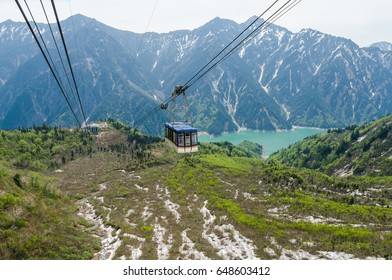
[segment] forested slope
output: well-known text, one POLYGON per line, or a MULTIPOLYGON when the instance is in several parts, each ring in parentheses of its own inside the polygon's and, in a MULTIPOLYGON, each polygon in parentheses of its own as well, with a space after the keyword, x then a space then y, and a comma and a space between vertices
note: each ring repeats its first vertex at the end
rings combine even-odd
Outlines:
POLYGON ((63 130, 59 128, 50 128, 43 126, 28 130, 0 131, 0 259, 91 259, 95 251, 100 248, 100 240, 81 230, 82 225, 86 225, 86 221, 76 215, 77 207, 73 199, 63 194, 61 188, 53 185, 57 178, 44 175, 47 170, 52 170, 65 163, 83 155, 87 155, 92 150, 92 138, 80 132, 72 132, 63 130))
POLYGON ((323 134, 314 136, 292 145, 286 149, 281 150, 270 157, 270 160, 280 162, 292 166, 309 168, 325 172, 332 175, 358 175, 381 176, 392 176, 392 115, 390 115, 365 125, 347 127, 346 129, 335 129, 329 130, 327 134, 323 134))

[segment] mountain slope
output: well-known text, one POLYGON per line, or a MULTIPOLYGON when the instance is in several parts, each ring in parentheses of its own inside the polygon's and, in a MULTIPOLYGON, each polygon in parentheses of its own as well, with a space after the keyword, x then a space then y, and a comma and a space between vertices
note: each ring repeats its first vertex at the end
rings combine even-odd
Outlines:
POLYGON ((392 114, 369 124, 358 126, 352 126, 345 129, 330 130, 328 134, 311 137, 295 144, 272 155, 269 160, 276 160, 288 165, 293 166, 310 168, 341 176, 351 175, 392 176, 392 114))
POLYGON ((330 58, 318 69, 317 76, 313 77, 299 93, 300 100, 308 100, 309 104, 304 104, 298 100, 295 104, 295 108, 293 114, 296 115, 294 123, 301 125, 305 123, 325 127, 340 127, 364 122, 390 113, 391 101, 389 93, 391 88, 391 70, 389 66, 389 62, 385 63, 384 59, 389 60, 389 54, 383 54, 373 49, 358 49, 355 44, 349 42, 340 46, 332 53, 330 58), (317 111, 303 111, 304 106, 317 111), (323 121, 319 121, 318 118, 323 118, 323 121))
MULTIPOLYGON (((350 40, 329 35, 310 29, 295 33, 276 25, 271 25, 243 46, 235 53, 188 90, 194 123, 201 130, 214 134, 246 128, 258 130, 290 129, 292 125, 324 127, 341 127, 365 122, 392 112, 392 52, 379 47, 361 48, 350 40)), ((90 120, 112 117, 131 124, 149 112, 170 95, 175 85, 184 83, 246 27, 249 22, 238 24, 233 21, 217 18, 194 30, 184 30, 161 34, 153 33, 139 34, 115 29, 81 15, 77 15, 64 21, 63 26, 87 115, 90 120)), ((0 24, 0 52, 4 67, 0 68, 0 100, 3 105, 0 111, 0 124, 4 129, 43 123, 69 125, 74 123, 57 88, 24 25, 8 21, 0 24)), ((161 134, 166 117, 164 113, 159 112, 137 128, 152 134, 161 134)), ((50 39, 46 26, 42 24, 43 38, 50 39)), ((49 43, 50 50, 55 46, 49 43)))
POLYGON ((390 233, 390 220, 392 216, 390 209, 375 206, 379 203, 391 203, 390 181, 376 182, 348 181, 329 177, 316 172, 264 163, 258 159, 231 157, 208 153, 189 156, 179 156, 165 146, 154 146, 150 151, 156 162, 147 168, 129 170, 117 168, 89 177, 85 175, 95 170, 99 161, 87 159, 67 164, 58 175, 64 188, 72 193, 84 192, 91 181, 96 182, 94 191, 79 201, 81 215, 101 229, 103 249, 97 254, 104 259, 308 259, 390 258, 392 251, 390 233), (83 179, 77 183, 68 180, 69 176, 83 179), (359 185, 365 195, 356 197, 359 185), (109 239, 111 246, 104 246, 109 239))
POLYGON ((83 134, 66 132, 57 128, 51 129, 44 127, 37 127, 33 130, 27 131, 1 131, 0 136, 0 260, 15 259, 92 259, 95 251, 100 248, 99 239, 81 230, 81 228, 88 225, 87 221, 76 215, 77 209, 73 199, 63 194, 62 190, 53 185, 55 178, 46 176, 42 173, 48 169, 53 170, 56 166, 88 153, 91 142, 87 136, 83 137, 83 134))
POLYGON ((34 41, 31 40, 30 32, 26 24, 22 23, 17 23, 9 20, 0 24, 0 37, 1 41, 0 46, 0 86, 4 85, 15 73, 18 68, 34 56, 38 52, 38 48, 36 49, 34 41))
POLYGON ((318 172, 264 162, 259 158, 261 151, 259 146, 248 143, 234 147, 228 143, 202 144, 198 154, 180 155, 156 138, 146 136, 118 122, 99 123, 99 133, 95 138, 78 130, 72 131, 44 126, 29 130, 0 132, 0 195, 1 259, 83 259, 87 258, 104 259, 328 259, 390 259, 392 255, 391 221, 392 185, 390 178, 333 178, 318 172), (20 139, 17 146, 11 144, 16 137, 20 139), (101 241, 98 247, 97 235, 101 241))
MULTIPOLYGON (((78 79, 79 87, 87 118, 93 119, 110 117, 127 119, 130 123, 153 108, 155 100, 151 94, 147 83, 142 76, 128 65, 132 59, 110 35, 99 31, 89 20, 89 24, 80 23, 79 28, 75 30, 76 42, 82 42, 76 47, 70 43, 70 56, 77 61, 74 66, 74 72, 78 79)), ((54 80, 51 76, 41 56, 38 54, 29 61, 22 65, 2 89, 1 101, 4 105, 2 113, 3 117, 2 126, 8 128, 13 128, 21 125, 28 126, 45 122, 49 124, 56 124, 61 125, 75 123, 72 119, 69 109, 54 80)), ((75 99, 70 94, 69 99, 79 117, 80 113, 75 99)), ((70 20, 64 23, 65 30, 69 32, 71 24, 70 20)), ((155 118, 162 120, 162 115, 159 111, 155 118)), ((55 62, 57 66, 61 65, 59 60, 55 62)), ((157 131, 153 127, 151 132, 157 131)))
POLYGON ((384 42, 378 42, 371 45, 370 47, 375 47, 381 49, 383 51, 392 51, 392 44, 388 42, 382 41, 384 42))

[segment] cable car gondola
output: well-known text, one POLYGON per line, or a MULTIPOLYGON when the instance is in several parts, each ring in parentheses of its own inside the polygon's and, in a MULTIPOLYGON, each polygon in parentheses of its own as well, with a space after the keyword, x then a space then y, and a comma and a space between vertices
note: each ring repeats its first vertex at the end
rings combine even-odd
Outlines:
POLYGON ((135 122, 134 124, 139 124, 156 112, 161 109, 165 110, 169 109, 169 121, 165 125, 165 134, 166 142, 175 148, 178 153, 196 152, 198 149, 198 138, 197 129, 192 126, 190 119, 187 100, 186 99, 185 91, 191 87, 206 75, 248 42, 254 38, 301 2, 303 0, 289 0, 280 6, 274 11, 272 10, 270 15, 265 20, 261 18, 274 7, 280 1, 276 0, 261 14, 257 17, 240 33, 225 47, 184 84, 176 87, 170 97, 157 107, 135 122), (179 121, 175 120, 179 116, 174 117, 176 111, 181 111, 181 117, 185 117, 185 121, 179 121), (178 106, 175 101, 182 95, 183 102, 183 106, 178 106), (248 34, 244 33, 249 30, 248 34), (230 49, 228 48, 234 46, 230 49))
POLYGON ((169 108, 169 121, 165 125, 165 139, 166 143, 177 151, 177 153, 189 153, 198 151, 198 134, 197 129, 193 127, 191 123, 187 99, 186 98, 185 91, 188 87, 180 86, 176 86, 172 94, 172 97, 169 104, 162 104, 161 107, 163 110, 169 108), (177 102, 177 98, 181 95, 183 103, 177 102), (179 118, 185 119, 181 121, 175 120, 179 118))
POLYGON ((165 123, 165 139, 168 144, 172 147, 179 153, 183 153, 198 152, 198 136, 197 129, 188 124, 180 122, 175 123, 165 123))

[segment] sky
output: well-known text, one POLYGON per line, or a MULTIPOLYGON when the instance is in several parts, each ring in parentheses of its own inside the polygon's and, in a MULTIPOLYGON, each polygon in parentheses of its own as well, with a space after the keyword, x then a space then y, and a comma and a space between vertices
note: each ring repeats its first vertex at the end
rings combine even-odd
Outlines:
MULTIPOLYGON (((260 14, 276 0, 196 0, 133 0, 55 0, 59 15, 63 19, 75 14, 82 14, 119 29, 141 33, 147 31, 152 31, 162 33, 182 29, 193 29, 201 26, 217 16, 233 20, 239 23, 244 22, 252 16, 260 14)), ((279 25, 285 27, 291 31, 297 32, 305 28, 311 28, 325 33, 350 39, 362 47, 366 47, 375 42, 384 41, 392 43, 392 0, 303 0, 300 4, 275 23, 279 25)), ((24 21, 14 0, 0 0, 0 22, 10 19, 17 21, 24 21)), ((37 21, 44 22, 39 0, 26 0, 29 4, 35 15, 37 21)), ((50 0, 43 0, 46 6, 50 8, 50 0)), ((280 5, 284 4, 287 0, 279 0, 280 5)), ((19 0, 22 4, 25 0, 19 0)))

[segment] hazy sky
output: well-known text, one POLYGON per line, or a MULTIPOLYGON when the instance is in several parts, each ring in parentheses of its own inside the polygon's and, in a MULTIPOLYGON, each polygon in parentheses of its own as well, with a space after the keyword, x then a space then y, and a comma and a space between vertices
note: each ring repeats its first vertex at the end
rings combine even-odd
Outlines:
MULTIPOLYGON (((181 29, 193 29, 202 25, 217 16, 234 20, 238 22, 243 22, 254 15, 258 15, 275 0, 163 0, 132 0, 128 1, 122 0, 55 0, 61 18, 66 18, 73 14, 80 13, 98 20, 106 24, 120 29, 141 32, 145 32, 154 7, 156 7, 154 15, 147 31, 166 32, 181 29)), ((384 41, 392 42, 392 0, 303 0, 300 4, 282 18, 275 23, 296 32, 304 28, 311 28, 326 33, 351 39, 361 46, 367 46, 373 42, 384 41)), ((17 21, 24 21, 18 10, 14 0, 0 0, 0 22, 10 19, 17 21)), ((39 0, 27 0, 34 12, 38 21, 44 21, 38 8, 39 0)), ((50 0, 43 0, 49 8, 50 0)), ((286 0, 280 0, 281 4, 285 4, 286 0)), ((24 0, 19 0, 22 4, 24 0)))

